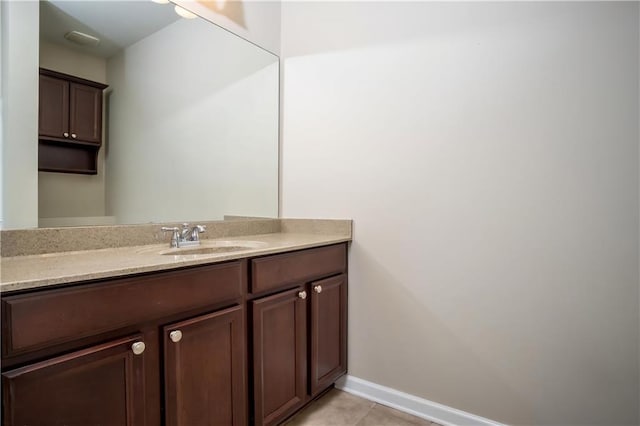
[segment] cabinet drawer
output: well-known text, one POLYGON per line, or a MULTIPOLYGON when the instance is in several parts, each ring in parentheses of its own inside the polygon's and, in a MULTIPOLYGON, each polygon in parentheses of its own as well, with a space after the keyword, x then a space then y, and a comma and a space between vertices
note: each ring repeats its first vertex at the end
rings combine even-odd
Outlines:
POLYGON ((347 257, 346 250, 346 244, 339 244, 291 253, 271 256, 251 260, 251 293, 258 293, 296 283, 305 282, 312 279, 321 278, 333 274, 346 272, 347 257))
POLYGON ((21 295, 2 297, 3 355, 10 356, 85 337, 191 310, 241 298, 243 291, 244 275, 243 270, 244 262, 234 262, 185 270, 162 273, 146 276, 105 281, 93 284, 21 295))

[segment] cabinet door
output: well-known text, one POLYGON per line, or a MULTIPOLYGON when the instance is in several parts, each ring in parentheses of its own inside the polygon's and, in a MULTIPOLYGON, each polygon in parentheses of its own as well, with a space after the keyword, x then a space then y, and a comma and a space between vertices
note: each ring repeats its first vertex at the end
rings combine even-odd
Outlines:
POLYGON ((347 275, 342 275, 311 283, 311 311, 310 315, 311 321, 311 328, 310 385, 311 395, 315 396, 334 382, 339 377, 346 372, 347 340, 347 275))
POLYGON ((270 425, 278 422, 305 403, 306 393, 307 356, 306 323, 306 301, 307 293, 300 288, 263 298, 251 302, 253 321, 253 350, 254 416, 255 425, 270 425))
POLYGON ((144 408, 145 395, 143 367, 144 354, 135 355, 131 345, 141 340, 141 336, 132 336, 65 355, 2 373, 4 410, 2 423, 7 426, 20 425, 64 425, 75 426, 98 425, 145 425, 144 408))
POLYGON ((245 373, 246 357, 244 333, 243 308, 239 306, 232 308, 201 316, 164 327, 165 373, 165 408, 166 424, 171 426, 210 425, 246 425, 246 380, 245 373))
POLYGON ((61 139, 66 139, 65 134, 69 136, 69 82, 56 78, 44 75, 40 75, 39 80, 39 135, 61 139))
POLYGON ((102 89, 75 83, 70 83, 70 105, 69 109, 70 131, 70 139, 79 141, 100 144, 102 137, 102 89))

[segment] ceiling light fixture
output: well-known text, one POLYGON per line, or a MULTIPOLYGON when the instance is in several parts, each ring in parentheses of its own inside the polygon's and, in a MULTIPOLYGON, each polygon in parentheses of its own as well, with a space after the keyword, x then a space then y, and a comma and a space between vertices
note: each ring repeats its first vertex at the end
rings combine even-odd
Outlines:
POLYGON ((152 1, 159 4, 165 4, 169 3, 169 0, 150 0, 152 1))
POLYGON ((86 46, 90 46, 95 47, 100 43, 100 39, 91 35, 78 31, 74 30, 67 32, 64 36, 64 38, 79 45, 86 46))
POLYGON ((177 5, 174 8, 175 12, 180 16, 187 19, 193 19, 197 17, 197 15, 177 5))

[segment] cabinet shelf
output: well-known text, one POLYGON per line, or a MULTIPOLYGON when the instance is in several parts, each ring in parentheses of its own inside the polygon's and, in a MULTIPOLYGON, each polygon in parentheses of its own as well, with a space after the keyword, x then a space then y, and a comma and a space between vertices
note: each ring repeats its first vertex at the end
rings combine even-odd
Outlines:
POLYGON ((72 143, 65 141, 59 141, 40 139, 38 154, 38 171, 80 174, 97 174, 97 162, 98 148, 95 144, 79 143, 72 143))
POLYGON ((73 146, 78 146, 91 147, 95 149, 99 149, 100 145, 96 143, 70 139, 51 137, 46 136, 46 137, 41 136, 39 139, 40 143, 57 144, 64 146, 72 147, 73 146))

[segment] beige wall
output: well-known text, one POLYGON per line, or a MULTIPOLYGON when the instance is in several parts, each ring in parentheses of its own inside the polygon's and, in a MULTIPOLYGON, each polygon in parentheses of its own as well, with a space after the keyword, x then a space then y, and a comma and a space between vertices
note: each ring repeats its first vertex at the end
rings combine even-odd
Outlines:
POLYGON ((478 415, 512 424, 637 424, 639 395, 638 194, 638 4, 605 2, 400 3, 283 2, 282 43, 284 82, 283 111, 282 216, 292 217, 354 218, 355 239, 350 252, 349 370, 352 375, 478 415))
MULTIPOLYGON (((39 217, 97 216, 104 215, 104 182, 103 171, 97 176, 87 176, 51 173, 37 173, 38 137, 37 133, 38 89, 38 65, 98 81, 105 81, 106 67, 104 61, 81 55, 45 42, 39 49, 39 10, 37 2, 2 2, 3 11, 2 32, 2 97, 3 105, 2 124, 3 166, 2 209, 5 228, 37 227, 39 217)), ((104 161, 104 149, 98 158, 100 166, 104 161)))
MULTIPOLYGON (((3 112, 4 96, 3 98, 4 81, 3 74, 4 76, 3 59, 3 55, 2 53, 4 48, 1 42, 2 39, 0 37, 0 229, 3 229, 3 218, 4 214, 3 201, 3 161, 2 162, 3 154, 3 140, 4 136, 3 125, 3 121, 5 117, 3 112)), ((4 25, 2 19, 3 14, 2 12, 2 8, 0 5, 0 36, 5 34, 3 32, 4 25)))
POLYGON ((278 191, 278 62, 276 57, 202 20, 183 20, 176 22, 132 45, 108 61, 109 83, 113 90, 110 101, 107 197, 108 213, 116 217, 119 223, 133 223, 222 219, 224 215, 236 215, 270 217, 277 216, 278 191), (176 79, 186 74, 190 78, 176 79))
POLYGON ((82 53, 59 44, 54 43, 41 39, 39 57, 41 67, 64 73, 69 74, 82 78, 103 83, 107 83, 107 76, 106 59, 82 53))
MULTIPOLYGON (((98 175, 84 175, 61 173, 38 172, 38 218, 92 217, 105 215, 105 144, 103 143, 98 156, 98 175)), ((46 68, 94 81, 106 83, 106 59, 87 55, 41 39, 40 44, 40 66, 46 68)))
POLYGON ((0 2, 1 16, 0 30, 2 63, 1 76, 2 92, 2 171, 2 212, 0 220, 4 228, 28 228, 37 226, 37 150, 38 146, 37 109, 38 85, 38 25, 39 11, 37 2, 26 2, 5 1, 0 2))

